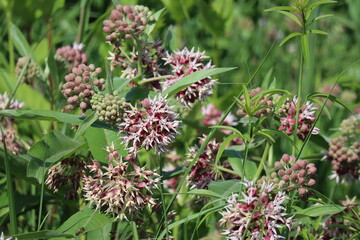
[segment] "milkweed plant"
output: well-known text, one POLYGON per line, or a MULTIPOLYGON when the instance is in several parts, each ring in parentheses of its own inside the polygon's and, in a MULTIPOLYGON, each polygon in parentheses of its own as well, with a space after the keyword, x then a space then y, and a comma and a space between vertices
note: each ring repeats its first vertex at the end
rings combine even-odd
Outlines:
MULTIPOLYGON (((82 1, 72 12, 79 11, 79 19, 74 19, 78 30, 62 25, 68 22, 45 15, 47 29, 41 43, 30 45, 31 34, 27 36, 11 20, 11 1, 2 3, 7 16, 8 32, 2 31, 8 38, 7 53, 1 54, 1 61, 10 61, 2 65, 10 70, 0 96, 1 133, 0 223, 1 239, 231 239, 248 240, 265 239, 360 239, 359 203, 357 198, 360 175, 360 121, 356 101, 360 99, 351 88, 341 97, 340 79, 352 65, 341 73, 336 73, 326 66, 338 78, 317 91, 308 91, 307 86, 314 78, 317 41, 335 37, 327 33, 327 19, 332 19, 333 14, 321 14, 336 5, 335 1, 292 0, 287 6, 275 6, 270 2, 258 6, 269 6, 257 13, 264 19, 285 22, 293 32, 272 38, 259 38, 257 44, 273 45, 254 61, 225 65, 214 51, 222 44, 218 35, 213 44, 191 45, 179 26, 190 19, 192 2, 176 3, 164 2, 165 8, 155 10, 160 4, 129 5, 123 1, 110 3, 107 11, 92 16, 90 1, 82 1), (283 79, 280 72, 267 63, 277 51, 282 51, 292 72, 292 80, 283 79), (166 15, 182 10, 185 18, 177 17, 166 22, 166 15), (223 97, 219 88, 233 87, 223 97), (249 74, 234 74, 246 68, 249 74), (331 130, 326 122, 336 122, 331 130), (226 85, 227 79, 233 78, 232 85, 226 85), (65 31, 78 32, 69 36, 65 31), (48 48, 43 55, 40 48, 48 48)), ((209 21, 218 21, 219 11, 202 9, 201 14, 209 21)), ((213 1, 225 8, 237 3, 230 1, 213 1)), ((66 12, 60 8, 52 13, 57 18, 66 12)), ((242 55, 237 49, 239 42, 228 47, 242 55)), ((214 35, 216 24, 207 26, 214 35)), ((359 84, 342 85, 358 88, 359 84)), ((203 8, 207 4, 204 0, 199 6, 203 8)), ((253 58, 244 53, 244 58, 253 58)))

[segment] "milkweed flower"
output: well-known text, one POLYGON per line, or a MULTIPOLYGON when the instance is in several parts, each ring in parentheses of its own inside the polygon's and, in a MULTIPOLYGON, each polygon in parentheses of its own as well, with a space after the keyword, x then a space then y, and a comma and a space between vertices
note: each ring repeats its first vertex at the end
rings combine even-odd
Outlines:
POLYGON ((291 218, 287 218, 286 208, 284 207, 287 199, 289 199, 283 191, 274 191, 274 187, 273 183, 263 183, 260 188, 256 187, 254 182, 247 181, 243 182, 245 187, 241 194, 232 194, 227 200, 227 206, 225 207, 225 211, 219 212, 222 216, 219 222, 225 229, 222 234, 228 239, 235 240, 242 240, 283 239, 285 238, 279 234, 279 230, 285 226, 291 229, 291 218))
MULTIPOLYGON (((216 108, 214 104, 209 104, 201 108, 201 112, 204 117, 202 121, 203 124, 207 126, 212 126, 217 125, 223 113, 222 111, 216 108)), ((237 125, 236 118, 232 113, 229 113, 222 123, 223 126, 235 126, 237 125)), ((227 134, 231 134, 231 131, 225 129, 221 129, 221 131, 227 134)))
POLYGON ((57 49, 55 56, 54 55, 55 60, 65 64, 68 68, 68 72, 71 72, 73 67, 77 67, 81 64, 86 64, 87 62, 87 54, 81 50, 85 46, 81 43, 79 44, 75 42, 74 42, 72 47, 68 45, 57 49))
POLYGON ((80 182, 84 174, 85 162, 75 157, 71 157, 63 160, 48 169, 48 176, 44 183, 55 193, 62 189, 65 191, 65 199, 73 200, 77 199, 77 192, 80 187, 80 182))
POLYGON ((287 99, 280 109, 277 111, 283 115, 287 116, 280 119, 281 126, 280 124, 279 130, 283 131, 288 135, 292 135, 296 131, 298 138, 304 141, 308 134, 319 134, 319 129, 315 127, 311 132, 312 127, 315 122, 316 118, 315 113, 316 107, 313 107, 313 103, 308 101, 301 106, 298 117, 298 129, 294 130, 296 123, 296 110, 298 103, 298 99, 294 96, 293 100, 287 99))
MULTIPOLYGON (((40 69, 37 63, 33 62, 30 60, 24 73, 21 80, 22 82, 31 83, 37 78, 38 78, 40 73, 40 69)), ((17 77, 19 77, 24 67, 26 62, 28 61, 30 57, 29 56, 25 56, 19 58, 16 64, 15 72, 17 77)))
POLYGON ((160 180, 160 176, 155 172, 144 167, 140 167, 133 163, 125 162, 121 157, 111 161, 110 160, 106 166, 101 166, 100 163, 94 160, 91 164, 87 165, 89 173, 83 177, 83 188, 85 200, 89 201, 90 205, 94 205, 97 211, 98 210, 104 209, 105 214, 109 214, 121 220, 127 220, 136 218, 136 215, 140 213, 145 206, 153 207, 156 203, 152 196, 152 190, 157 189, 157 186, 160 180))
POLYGON ((172 110, 173 107, 169 105, 166 98, 159 96, 152 99, 148 98, 144 99, 141 103, 143 109, 131 106, 131 110, 126 111, 123 116, 124 122, 119 125, 119 132, 124 135, 121 138, 128 147, 130 153, 136 155, 140 148, 143 148, 147 151, 153 149, 158 153, 166 151, 166 146, 173 142, 178 132, 181 121, 176 119, 180 116, 172 110))
POLYGON ((84 116, 86 110, 91 108, 90 102, 93 96, 96 92, 96 86, 100 92, 105 89, 105 79, 103 78, 98 79, 98 75, 102 72, 102 68, 96 68, 92 63, 88 66, 84 64, 81 64, 77 67, 72 68, 72 72, 65 76, 66 83, 62 84, 62 93, 67 100, 68 105, 63 108, 63 111, 69 111, 74 109, 79 106, 84 116))
MULTIPOLYGON (((0 238, 0 240, 12 240, 12 237, 6 238, 5 239, 4 234, 2 231, 0 238)), ((17 240, 17 238, 13 239, 16 240, 17 240)))
MULTIPOLYGON (((182 78, 194 72, 206 69, 214 68, 210 61, 205 64, 203 60, 210 58, 204 54, 206 53, 199 51, 195 52, 193 47, 190 51, 185 47, 183 50, 175 52, 171 54, 167 53, 167 55, 164 59, 166 64, 170 65, 174 76, 168 79, 163 82, 163 89, 166 89, 182 78)), ((192 84, 186 88, 175 94, 175 96, 180 102, 186 106, 190 107, 198 100, 202 101, 214 92, 212 90, 217 80, 213 80, 210 76, 196 82, 192 84)))

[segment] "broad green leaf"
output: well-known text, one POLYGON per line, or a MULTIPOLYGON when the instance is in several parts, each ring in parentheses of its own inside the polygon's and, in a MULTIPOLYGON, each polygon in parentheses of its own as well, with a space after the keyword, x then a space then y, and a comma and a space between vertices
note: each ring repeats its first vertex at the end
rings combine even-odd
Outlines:
POLYGON ((214 181, 210 182, 208 189, 213 192, 221 196, 222 197, 227 197, 233 193, 237 193, 241 191, 242 187, 243 186, 239 180, 227 180, 223 181, 214 181))
POLYGON ((33 145, 27 153, 33 157, 28 165, 27 174, 28 177, 33 177, 37 179, 41 183, 45 174, 47 169, 53 164, 65 157, 69 156, 81 148, 85 144, 80 142, 75 141, 58 131, 52 131, 46 135, 38 142, 33 145))
POLYGON ((277 12, 282 14, 290 18, 301 27, 302 27, 302 23, 301 22, 294 14, 284 11, 277 11, 277 12))
POLYGON ((194 189, 190 191, 185 193, 181 193, 184 194, 194 195, 201 196, 215 198, 217 199, 223 197, 217 193, 214 192, 210 190, 202 189, 194 189))
POLYGON ((167 96, 169 97, 184 89, 192 84, 205 78, 214 75, 223 73, 229 71, 236 69, 234 68, 214 68, 210 69, 207 69, 198 71, 186 76, 182 78, 166 89, 162 92, 162 96, 167 96))
POLYGON ((109 240, 112 238, 110 238, 112 234, 111 230, 112 228, 112 224, 111 222, 106 224, 100 229, 97 229, 87 232, 87 239, 105 240, 109 240))
POLYGON ((94 113, 96 112, 91 112, 81 123, 78 128, 75 134, 74 140, 75 138, 76 140, 79 136, 83 135, 87 128, 88 129, 98 118, 98 116, 94 113))
MULTIPOLYGON (((0 116, 11 117, 11 118, 20 119, 40 120, 51 121, 55 121, 67 123, 75 125, 79 125, 83 122, 84 117, 79 116, 66 113, 52 111, 42 110, 0 110, 0 116)), ((110 125, 103 122, 97 120, 91 125, 92 127, 103 128, 112 130, 116 130, 115 128, 110 125)))
POLYGON ((32 56, 32 52, 31 48, 26 40, 25 36, 23 34, 20 30, 15 24, 11 23, 11 27, 10 30, 14 43, 15 47, 21 56, 32 56))
MULTIPOLYGON (((28 164, 31 159, 31 157, 27 155, 15 155, 10 152, 8 152, 8 155, 10 159, 9 164, 10 164, 11 172, 13 175, 17 177, 26 179, 27 181, 31 181, 30 180, 27 176, 27 174, 26 169, 28 164)), ((0 149, 0 169, 1 169, 5 170, 5 166, 4 159, 5 161, 4 155, 4 151, 1 147, 0 149)))
POLYGON ((162 24, 158 21, 161 16, 164 15, 165 11, 164 13, 165 8, 163 8, 159 10, 152 15, 153 19, 154 17, 154 22, 147 25, 146 29, 145 31, 147 35, 150 35, 158 24, 162 24))
POLYGON ((279 45, 280 47, 285 44, 288 40, 292 39, 294 37, 303 35, 301 33, 295 32, 296 33, 292 33, 287 36, 281 41, 279 45))
POLYGON ((125 88, 133 79, 131 78, 122 78, 114 77, 113 80, 114 86, 114 90, 119 92, 125 88))
POLYGON ((108 224, 113 222, 113 219, 108 217, 107 216, 89 208, 85 208, 84 210, 78 212, 73 215, 62 224, 62 225, 56 230, 64 233, 69 234, 75 235, 77 231, 81 229, 82 228, 84 228, 83 234, 89 231, 97 230, 101 230, 102 228, 107 226, 108 224))
POLYGON ((331 215, 336 214, 342 211, 346 208, 345 206, 329 205, 321 205, 317 206, 312 206, 308 208, 296 211, 297 212, 295 212, 291 214, 300 215, 304 215, 310 217, 316 217, 326 215, 331 215))
POLYGON ((251 180, 255 175, 257 168, 257 167, 256 163, 249 159, 246 160, 245 164, 244 166, 244 157, 241 152, 237 151, 234 147, 232 147, 225 150, 226 155, 228 156, 228 160, 233 170, 239 174, 241 176, 242 176, 244 172, 246 177, 251 180), (244 168, 245 165, 245 169, 244 168))
MULTIPOLYGON (((110 146, 113 142, 116 149, 117 148, 122 147, 124 148, 120 139, 119 140, 120 137, 117 132, 107 130, 98 128, 88 128, 85 132, 85 137, 88 144, 89 149, 95 159, 96 160, 100 162, 106 163, 109 161, 105 158, 108 156, 108 152, 105 150, 106 146, 110 146)), ((121 150, 117 152, 122 156, 127 156, 127 151, 125 150, 121 150)))
POLYGON ((15 238, 20 240, 27 239, 31 240, 36 239, 45 239, 62 237, 67 238, 74 238, 74 235, 70 234, 63 233, 59 231, 51 230, 44 230, 42 231, 25 233, 12 236, 15 240, 15 238))

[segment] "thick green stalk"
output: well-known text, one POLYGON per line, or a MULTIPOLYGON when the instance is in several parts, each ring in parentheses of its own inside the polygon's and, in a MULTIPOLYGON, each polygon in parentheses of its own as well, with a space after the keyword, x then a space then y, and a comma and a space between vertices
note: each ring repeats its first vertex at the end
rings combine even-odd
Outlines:
MULTIPOLYGON (((17 228, 17 221, 15 205, 14 190, 13 185, 13 181, 11 173, 10 161, 6 145, 6 142, 4 138, 3 143, 4 150, 5 160, 4 158, 5 166, 6 177, 7 191, 9 208, 10 224, 10 231, 11 235, 14 235, 18 233, 17 228)), ((5 136, 2 127, 1 130, 2 136, 5 136)))

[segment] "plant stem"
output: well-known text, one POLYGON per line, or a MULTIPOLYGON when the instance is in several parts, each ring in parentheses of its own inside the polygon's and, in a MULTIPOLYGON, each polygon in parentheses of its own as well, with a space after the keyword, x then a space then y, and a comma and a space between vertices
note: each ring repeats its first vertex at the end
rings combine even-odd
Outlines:
POLYGON ((7 5, 6 14, 7 25, 8 43, 9 61, 9 66, 10 76, 15 76, 15 64, 14 49, 14 45, 12 36, 11 31, 11 20, 12 16, 11 9, 11 1, 8 1, 7 5))
MULTIPOLYGON (((5 166, 6 177, 7 191, 9 208, 10 224, 10 231, 11 235, 14 235, 18 233, 17 228, 17 220, 15 206, 15 202, 13 184, 13 180, 11 174, 11 169, 10 165, 8 151, 7 152, 6 142, 4 138, 3 143, 4 150, 5 160, 4 158, 5 166)), ((3 130, 2 126, 1 128, 1 132, 2 136, 5 136, 3 130)))
POLYGON ((80 4, 80 17, 78 29, 77 35, 77 39, 76 40, 79 45, 81 43, 84 27, 84 22, 85 12, 86 8, 87 0, 82 0, 80 4))
POLYGON ((253 181, 256 181, 259 177, 263 169, 263 167, 265 163, 265 161, 268 155, 269 151, 271 145, 267 142, 266 147, 265 145, 265 149, 264 151, 258 168, 253 179, 253 181))
POLYGON ((137 229, 136 223, 133 221, 130 223, 132 228, 133 234, 133 238, 134 240, 138 240, 139 238, 138 234, 137 229))

